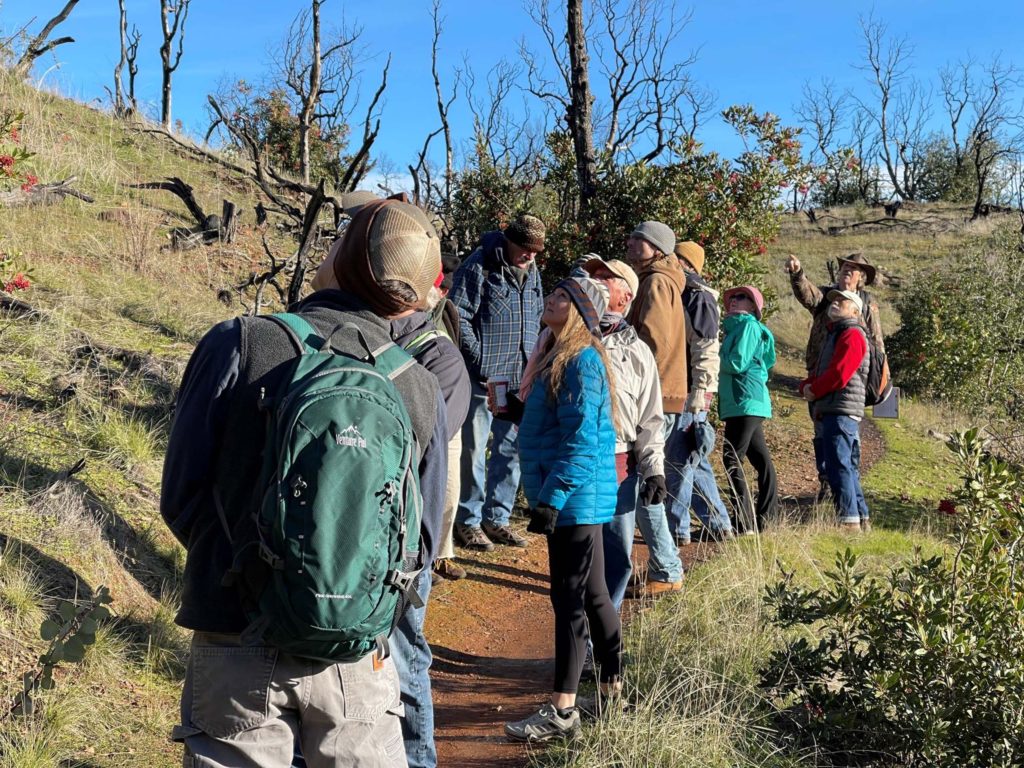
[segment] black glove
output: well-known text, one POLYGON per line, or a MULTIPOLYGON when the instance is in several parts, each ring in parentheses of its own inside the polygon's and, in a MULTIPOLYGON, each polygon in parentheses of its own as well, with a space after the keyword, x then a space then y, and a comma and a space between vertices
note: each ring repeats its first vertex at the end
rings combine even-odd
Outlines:
POLYGON ((650 506, 663 503, 667 495, 667 489, 664 475, 656 475, 647 478, 640 496, 641 503, 645 506, 650 506))
POLYGON ((537 507, 530 510, 530 522, 527 528, 527 532, 550 535, 554 533, 556 520, 558 515, 558 511, 546 504, 540 503, 537 507))
POLYGON ((493 417, 500 420, 512 422, 516 424, 520 423, 522 419, 524 410, 524 404, 515 394, 509 393, 506 395, 507 409, 504 413, 494 413, 493 417))

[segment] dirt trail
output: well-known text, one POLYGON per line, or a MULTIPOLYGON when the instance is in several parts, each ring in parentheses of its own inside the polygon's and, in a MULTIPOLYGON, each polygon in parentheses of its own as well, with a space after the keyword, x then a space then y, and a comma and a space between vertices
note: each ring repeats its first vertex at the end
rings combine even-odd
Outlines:
MULTIPOLYGON (((548 569, 544 538, 531 535, 528 550, 499 547, 493 552, 459 559, 470 575, 463 581, 438 584, 431 595, 426 632, 434 653, 433 680, 438 761, 442 768, 522 767, 527 763, 527 747, 507 741, 503 734, 504 722, 528 716, 549 694, 553 669, 553 618, 547 591, 548 569)), ((769 437, 784 503, 806 506, 812 502, 818 487, 810 441, 787 439, 779 446, 769 437)), ((885 448, 879 431, 867 418, 862 424, 862 469, 866 469, 881 457, 885 448)), ((697 543, 680 548, 687 569, 714 554, 717 544, 697 543)), ((638 565, 646 561, 646 548, 638 541, 634 554, 638 565)))

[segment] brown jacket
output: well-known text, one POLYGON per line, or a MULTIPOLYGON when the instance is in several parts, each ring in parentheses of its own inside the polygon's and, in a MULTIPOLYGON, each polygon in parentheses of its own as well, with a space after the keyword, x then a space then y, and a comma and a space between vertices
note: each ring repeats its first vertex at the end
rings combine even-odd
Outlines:
MULTIPOLYGON (((815 371, 823 347, 828 334, 827 303, 825 299, 827 292, 836 286, 815 286, 805 275, 803 269, 790 275, 792 291, 796 298, 812 315, 813 319, 806 351, 805 362, 808 372, 815 371)), ((884 351, 884 341, 878 304, 870 293, 862 289, 858 293, 864 305, 861 321, 862 326, 877 349, 884 351)))
POLYGON ((683 412, 688 389, 685 317, 682 296, 686 283, 685 275, 674 257, 657 260, 639 273, 640 283, 628 319, 639 335, 649 346, 654 355, 661 383, 664 413, 678 414, 683 412))

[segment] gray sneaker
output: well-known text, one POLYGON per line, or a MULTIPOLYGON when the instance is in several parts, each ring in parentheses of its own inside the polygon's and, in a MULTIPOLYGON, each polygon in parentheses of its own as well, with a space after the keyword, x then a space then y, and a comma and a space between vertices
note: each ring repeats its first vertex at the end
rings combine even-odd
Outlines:
POLYGON ((467 549, 488 552, 494 549, 493 544, 479 527, 462 524, 456 524, 454 528, 454 539, 457 544, 467 549))
POLYGON ((513 740, 529 742, 544 742, 559 738, 565 738, 573 735, 578 731, 580 724, 579 713, 574 709, 568 717, 561 717, 551 703, 545 703, 536 713, 521 721, 506 723, 504 729, 507 736, 513 740))
POLYGON ((580 714, 581 718, 590 721, 609 716, 614 711, 622 711, 625 707, 620 693, 603 695, 596 691, 594 694, 577 696, 576 703, 576 709, 580 714))
POLYGON ((528 547, 528 540, 514 531, 507 525, 492 526, 485 523, 482 526, 482 533, 492 542, 498 544, 523 548, 528 547))

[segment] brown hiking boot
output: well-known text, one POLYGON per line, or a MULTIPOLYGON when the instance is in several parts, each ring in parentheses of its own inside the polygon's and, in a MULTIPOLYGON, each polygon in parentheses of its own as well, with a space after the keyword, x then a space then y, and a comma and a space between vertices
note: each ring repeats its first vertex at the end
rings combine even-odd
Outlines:
POLYGON ((649 597, 657 597, 674 592, 678 592, 682 590, 682 578, 678 581, 672 582, 648 581, 645 588, 645 595, 649 597))
POLYGON ((454 539, 457 544, 467 549, 486 552, 490 552, 494 548, 493 544, 483 532, 480 527, 461 524, 457 523, 454 527, 454 539))
POLYGON ((850 534, 859 534, 861 531, 861 525, 859 521, 855 523, 840 523, 840 529, 844 532, 850 534))
POLYGON ((640 584, 635 587, 630 587, 627 591, 627 596, 632 599, 638 599, 646 597, 652 598, 675 592, 682 591, 683 579, 678 580, 680 581, 672 582, 648 581, 644 584, 640 584))
POLYGON ((435 561, 433 569, 434 574, 444 579, 451 580, 459 580, 467 577, 467 571, 463 568, 456 564, 452 558, 443 558, 435 561))
POLYGON ((528 542, 526 538, 518 534, 506 525, 498 526, 492 526, 484 523, 482 527, 483 532, 489 540, 497 544, 522 548, 528 547, 528 542))

